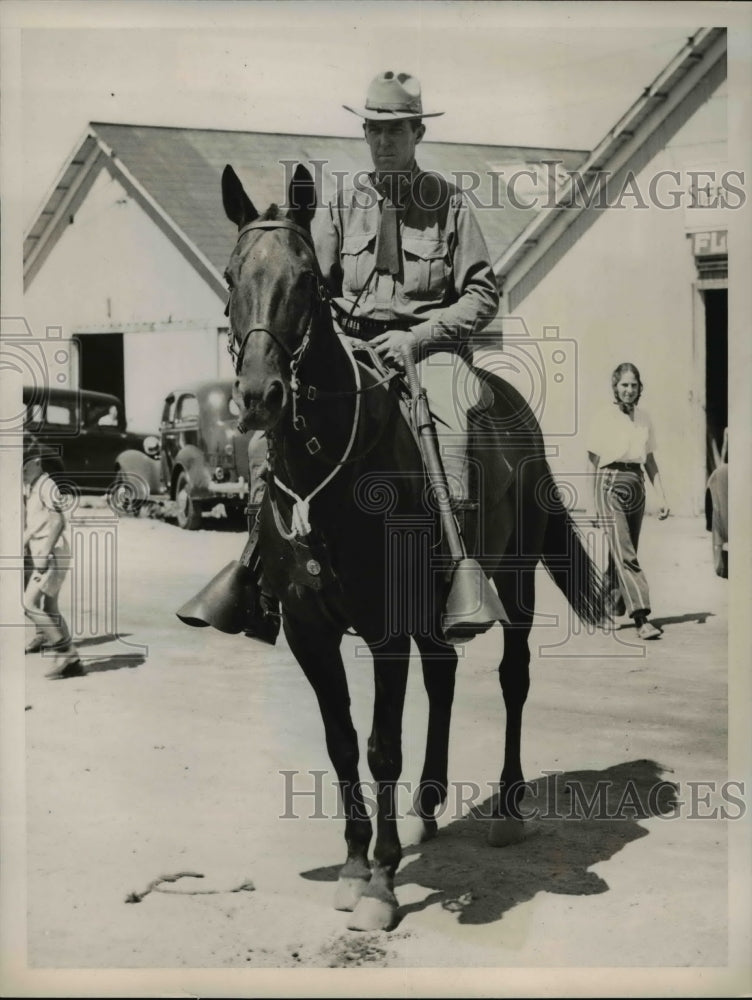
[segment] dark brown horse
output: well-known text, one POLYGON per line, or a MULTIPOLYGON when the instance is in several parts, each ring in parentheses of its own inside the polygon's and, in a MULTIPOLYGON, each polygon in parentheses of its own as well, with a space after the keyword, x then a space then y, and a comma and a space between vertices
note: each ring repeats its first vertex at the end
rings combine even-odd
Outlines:
MULTIPOLYGON (((260 217, 230 166, 223 172, 222 191, 226 215, 239 227, 238 239, 227 269, 232 350, 236 361, 236 397, 245 427, 265 430, 269 442, 270 476, 260 516, 262 560, 267 581, 282 603, 284 635, 316 695, 324 723, 327 747, 339 784, 344 809, 347 858, 340 873, 335 906, 353 911, 349 926, 354 929, 384 929, 393 926, 398 911, 392 883, 402 855, 397 829, 395 793, 402 766, 401 731, 411 640, 419 651, 429 702, 428 736, 423 769, 411 811, 422 838, 436 833, 435 812, 446 798, 449 731, 457 660, 455 649, 444 641, 439 622, 447 584, 446 568, 418 445, 402 413, 394 383, 357 362, 345 340, 336 333, 309 231, 316 197, 310 173, 299 165, 288 190, 288 210, 273 205, 260 217), (376 787, 376 841, 371 863, 368 856, 372 827, 359 781, 359 753, 340 645, 347 630, 357 633, 372 652, 376 696, 367 759, 376 787)), ((494 399, 485 417, 499 426, 508 444, 504 451, 507 488, 495 496, 487 490, 474 553, 492 579, 509 616, 499 674, 506 711, 505 749, 495 816, 490 823, 489 840, 498 847, 520 838, 523 828, 519 805, 523 789, 520 749, 522 711, 529 687, 529 635, 534 609, 534 570, 541 559, 579 616, 590 623, 601 620, 603 587, 554 488, 538 425, 523 399, 507 384, 477 370, 491 387, 494 399)), ((493 462, 503 465, 496 450, 488 475, 494 480, 493 462)))

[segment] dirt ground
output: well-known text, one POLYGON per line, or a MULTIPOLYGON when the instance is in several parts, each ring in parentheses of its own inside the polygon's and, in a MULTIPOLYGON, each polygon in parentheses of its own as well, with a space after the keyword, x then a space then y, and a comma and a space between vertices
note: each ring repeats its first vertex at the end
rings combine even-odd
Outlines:
MULTIPOLYGON (((101 598, 93 618, 73 610, 88 674, 65 682, 47 680, 45 656, 26 656, 24 701, 26 784, 23 872, 28 978, 34 995, 88 995, 88 971, 109 972, 115 996, 139 969, 138 985, 170 995, 276 995, 276 983, 248 970, 298 970, 297 995, 318 995, 319 969, 399 970, 398 991, 409 993, 408 970, 442 969, 427 995, 450 995, 451 970, 466 972, 459 992, 501 996, 519 970, 534 970, 534 993, 569 983, 569 970, 613 969, 594 995, 617 995, 633 969, 648 969, 648 993, 657 990, 667 969, 686 969, 686 995, 736 959, 730 933, 740 890, 728 876, 730 821, 742 812, 739 787, 722 784, 746 779, 727 764, 727 582, 712 574, 710 538, 701 519, 646 520, 641 552, 653 595, 655 619, 666 631, 658 642, 640 644, 627 624, 612 633, 570 634, 565 601, 541 570, 533 641, 532 686, 524 717, 523 758, 533 815, 524 842, 502 850, 486 846, 484 821, 469 810, 488 800, 501 767, 503 707, 496 675, 501 637, 496 629, 467 646, 459 667, 450 759, 451 796, 434 842, 408 847, 396 881, 401 921, 392 932, 356 933, 331 906, 338 867, 344 859, 343 821, 315 817, 310 795, 319 770, 326 811, 336 807, 317 705, 283 638, 274 649, 240 637, 184 627, 173 612, 241 549, 244 536, 216 519, 194 534, 153 518, 121 519, 113 529, 107 510, 94 511, 76 530, 103 565, 116 557, 117 592, 101 598), (599 782, 608 784, 607 812, 587 817, 572 786, 591 799, 599 782), (72 993, 44 992, 46 982, 63 983, 65 970, 78 970, 72 993), (236 977, 215 986, 214 975, 224 970, 236 977), (151 888, 155 879, 193 872, 151 888), (114 551, 101 539, 115 533, 114 551)), ((411 670, 405 715, 403 779, 416 781, 422 759, 427 707, 418 669, 411 670)), ((358 655, 357 639, 346 638, 346 661, 363 760, 370 721, 372 679, 369 660, 358 655)), ((377 995, 392 981, 374 974, 356 992, 377 995)))

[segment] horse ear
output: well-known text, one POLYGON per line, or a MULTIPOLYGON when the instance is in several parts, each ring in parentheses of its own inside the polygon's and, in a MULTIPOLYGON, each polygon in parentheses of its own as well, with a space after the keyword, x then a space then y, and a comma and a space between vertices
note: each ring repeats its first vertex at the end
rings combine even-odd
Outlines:
POLYGON ((308 230, 316 208, 316 195, 314 181, 309 171, 302 164, 298 164, 289 185, 288 196, 288 202, 290 208, 287 214, 290 219, 308 230))
POLYGON ((222 196, 224 209, 228 218, 240 228, 258 218, 258 213, 246 194, 241 181, 230 164, 226 165, 222 174, 222 196))

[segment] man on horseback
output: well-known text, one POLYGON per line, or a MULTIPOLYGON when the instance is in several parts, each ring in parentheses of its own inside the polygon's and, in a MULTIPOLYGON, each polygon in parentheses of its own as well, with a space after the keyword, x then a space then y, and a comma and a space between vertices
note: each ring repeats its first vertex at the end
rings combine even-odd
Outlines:
POLYGON ((320 213, 314 235, 319 263, 332 295, 335 322, 344 333, 368 342, 382 358, 401 367, 404 350, 413 353, 436 425, 445 472, 455 508, 461 510, 469 499, 467 451, 467 410, 481 401, 481 386, 467 364, 473 355, 469 340, 498 314, 499 295, 484 237, 463 192, 439 175, 422 171, 415 160, 416 147, 426 133, 422 119, 444 113, 423 111, 419 81, 409 74, 387 71, 378 75, 369 86, 364 108, 344 107, 364 119, 363 128, 373 163, 373 173, 339 189, 325 211, 320 213))
MULTIPOLYGON (((482 385, 469 366, 473 354, 469 339, 497 316, 499 295, 484 238, 464 193, 437 174, 420 170, 414 153, 426 130, 422 120, 444 112, 423 112, 420 84, 411 74, 388 71, 379 74, 369 86, 364 109, 345 107, 361 118, 374 169, 340 188, 330 203, 319 213, 312 232, 320 269, 328 288, 336 328, 354 340, 367 342, 386 363, 402 368, 405 352, 414 357, 433 421, 452 508, 460 526, 464 511, 474 506, 470 496, 468 455, 468 411, 482 402, 482 385)), ((262 578, 260 590, 247 611, 243 628, 247 636, 274 643, 279 630, 278 600, 265 589, 262 578)), ((254 550, 259 528, 254 522, 243 562, 260 569, 254 550)), ((456 610, 462 620, 470 611, 462 597, 456 610)))
MULTIPOLYGON (((314 224, 313 233, 319 264, 330 291, 335 327, 356 340, 369 342, 382 359, 401 368, 406 350, 418 361, 418 371, 434 421, 453 510, 460 514, 471 505, 468 465, 468 409, 481 403, 481 385, 469 366, 472 357, 471 336, 481 331, 498 313, 499 295, 483 234, 464 194, 438 174, 421 171, 416 161, 416 147, 426 133, 422 118, 444 114, 423 111, 420 84, 412 74, 384 71, 369 84, 364 108, 344 107, 364 119, 363 128, 373 163, 373 172, 341 187, 314 224)), ((278 628, 275 599, 263 593, 248 635, 273 642, 278 628)))

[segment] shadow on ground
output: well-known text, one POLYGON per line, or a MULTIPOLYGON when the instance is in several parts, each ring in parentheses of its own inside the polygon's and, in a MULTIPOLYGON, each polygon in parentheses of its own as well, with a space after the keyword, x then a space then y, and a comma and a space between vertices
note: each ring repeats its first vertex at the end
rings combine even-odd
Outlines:
POLYGON ((695 612, 681 615, 659 618, 650 618, 657 627, 662 627, 687 623, 694 623, 704 625, 709 617, 715 617, 712 612, 695 612))
POLYGON ((103 635, 87 637, 79 639, 75 639, 75 646, 79 649, 95 645, 98 645, 125 639, 132 635, 132 633, 108 633, 103 635))
MULTIPOLYGON (((656 617, 651 617, 651 621, 657 627, 662 628, 669 626, 690 623, 694 623, 704 625, 709 617, 715 617, 714 613, 710 612, 691 612, 680 615, 660 618, 656 617)), ((629 621, 618 626, 617 630, 637 629, 634 621, 629 621)))
MULTIPOLYGON (((678 790, 675 784, 662 778, 666 770, 654 761, 636 760, 598 771, 559 772, 529 783, 523 802, 523 813, 530 815, 525 840, 504 848, 490 848, 486 840, 493 803, 492 797, 475 807, 471 812, 441 828, 437 838, 417 847, 407 847, 395 882, 398 899, 400 886, 416 884, 432 891, 422 900, 400 908, 399 919, 439 903, 445 909, 456 913, 461 924, 484 924, 499 920, 507 911, 543 892, 571 895, 588 895, 606 892, 609 885, 589 868, 614 856, 629 843, 649 834, 638 821, 673 813, 678 790)), ((303 877, 319 881, 336 881, 337 866, 302 873, 303 877)))
POLYGON ((142 665, 146 662, 146 657, 141 654, 120 654, 94 659, 88 657, 82 658, 85 670, 87 674, 130 668, 130 669, 138 667, 142 665))

